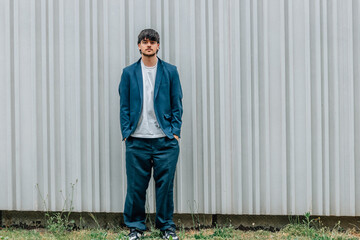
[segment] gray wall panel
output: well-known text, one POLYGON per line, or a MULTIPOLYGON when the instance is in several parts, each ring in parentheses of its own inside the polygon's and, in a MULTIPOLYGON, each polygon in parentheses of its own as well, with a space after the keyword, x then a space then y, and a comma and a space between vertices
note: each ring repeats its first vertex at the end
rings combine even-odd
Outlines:
MULTIPOLYGON (((0 196, 0 210, 56 210, 69 209, 72 198, 75 211, 122 212, 126 193, 125 146, 121 139, 119 124, 119 98, 117 90, 123 68, 140 58, 135 41, 140 30, 150 27, 158 30, 161 36, 160 57, 178 66, 184 94, 184 113, 180 155, 175 182, 175 211, 179 213, 262 214, 288 215, 309 212, 319 215, 360 216, 360 153, 357 147, 360 142, 359 56, 360 52, 360 1, 294 0, 148 0, 0 0, 0 157, 0 196)), ((147 208, 149 212, 155 212, 154 181, 150 181, 147 208)))

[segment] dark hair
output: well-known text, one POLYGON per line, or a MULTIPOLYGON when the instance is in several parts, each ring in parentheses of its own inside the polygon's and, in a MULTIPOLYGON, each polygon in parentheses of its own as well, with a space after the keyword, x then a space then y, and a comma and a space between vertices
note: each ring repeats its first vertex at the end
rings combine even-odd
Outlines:
POLYGON ((160 43, 160 37, 158 33, 158 32, 153 29, 146 29, 142 30, 138 36, 138 43, 139 45, 141 41, 145 39, 149 39, 151 41, 157 41, 155 42, 160 43))

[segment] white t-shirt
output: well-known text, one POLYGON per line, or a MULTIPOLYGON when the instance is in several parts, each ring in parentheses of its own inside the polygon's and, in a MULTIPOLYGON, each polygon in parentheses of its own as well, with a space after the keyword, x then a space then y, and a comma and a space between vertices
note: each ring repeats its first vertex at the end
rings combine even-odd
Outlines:
POLYGON ((154 106, 154 93, 157 65, 150 67, 144 65, 143 61, 141 61, 142 74, 143 80, 143 104, 141 113, 137 127, 135 131, 131 136, 135 137, 144 138, 157 138, 166 136, 160 127, 155 115, 154 106))

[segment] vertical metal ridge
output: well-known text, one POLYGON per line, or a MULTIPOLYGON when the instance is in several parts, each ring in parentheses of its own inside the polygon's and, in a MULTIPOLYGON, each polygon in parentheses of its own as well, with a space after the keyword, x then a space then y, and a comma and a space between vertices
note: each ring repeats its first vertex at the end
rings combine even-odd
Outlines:
MULTIPOLYGON (((156 0, 156 19, 155 28, 159 33, 161 35, 163 34, 162 23, 163 14, 162 5, 162 0, 156 0)), ((162 51, 159 51, 159 56, 161 56, 162 58, 163 54, 162 51)))
POLYGON ((100 211, 100 163, 99 136, 100 138, 99 129, 99 74, 98 65, 99 61, 98 50, 99 46, 98 39, 98 16, 97 18, 98 10, 97 1, 93 0, 92 3, 92 50, 92 79, 93 85, 92 98, 93 102, 92 109, 93 127, 92 125, 93 137, 93 170, 94 192, 94 205, 93 209, 98 212, 100 211))
MULTIPOLYGON (((224 32, 224 42, 226 47, 224 47, 224 83, 224 113, 225 111, 224 119, 224 123, 223 128, 224 136, 229 136, 228 138, 224 138, 224 157, 227 161, 227 163, 224 167, 224 171, 231 173, 225 175, 225 182, 227 186, 231 185, 231 175, 233 167, 232 154, 233 131, 230 128, 231 124, 232 112, 231 113, 232 105, 232 101, 230 101, 232 94, 231 90, 233 85, 231 79, 231 57, 230 53, 231 45, 231 27, 230 14, 223 14, 224 26, 223 24, 224 32)), ((228 188, 225 195, 226 199, 230 199, 226 202, 226 209, 230 214, 233 204, 233 193, 229 190, 232 188, 228 188)), ((230 1, 226 1, 223 6, 224 12, 229 13, 230 9, 230 1)))
POLYGON ((281 214, 287 214, 287 178, 286 174, 287 164, 287 133, 286 128, 287 130, 286 117, 286 51, 285 47, 286 47, 285 43, 286 39, 285 26, 285 4, 284 0, 280 1, 280 66, 281 88, 281 120, 282 124, 281 133, 281 172, 283 173, 281 179, 281 184, 282 194, 281 199, 282 203, 281 214))
POLYGON ((327 31, 328 27, 327 22, 328 17, 327 10, 328 5, 326 0, 321 0, 321 8, 322 12, 321 16, 322 40, 322 82, 322 99, 323 109, 322 113, 323 119, 322 123, 323 137, 323 162, 324 168, 323 172, 324 178, 324 191, 323 195, 324 203, 324 215, 331 215, 331 206, 330 202, 331 198, 330 189, 330 141, 329 104, 329 73, 328 50, 328 35, 327 31))
MULTIPOLYGON (((194 200, 191 202, 189 207, 192 207, 194 203, 198 203, 198 174, 197 170, 198 154, 198 147, 197 124, 198 119, 197 116, 198 109, 197 111, 197 104, 193 104, 192 111, 192 116, 193 136, 192 134, 193 150, 192 148, 193 153, 192 178, 193 176, 194 187, 192 193, 192 199, 190 196, 188 200, 194 200)), ((195 54, 191 54, 191 66, 192 92, 191 97, 192 95, 192 103, 196 102, 197 97, 196 74, 197 68, 195 54)), ((195 15, 196 1, 189 1, 189 5, 190 7, 192 2, 192 8, 190 8, 190 16, 191 22, 195 23, 196 21, 195 15)), ((196 44, 195 39, 191 39, 190 46, 191 44, 191 52, 196 53, 196 44)), ((195 24, 190 25, 190 32, 192 36, 195 36, 195 24)))
POLYGON ((5 120, 6 132, 6 140, 7 138, 5 149, 6 173, 11 174, 11 177, 6 177, 7 181, 7 189, 3 191, 7 191, 7 197, 2 198, 7 201, 4 205, 8 207, 8 209, 12 209, 12 204, 14 200, 13 194, 14 184, 12 176, 12 163, 13 158, 12 145, 13 141, 12 131, 13 127, 12 118, 12 90, 11 58, 11 53, 12 49, 11 44, 11 7, 10 2, 11 0, 3 1, 4 5, 5 21, 4 25, 5 27, 5 32, 4 36, 5 40, 5 63, 3 66, 5 69, 5 89, 5 97, 7 105, 6 110, 5 120))
POLYGON ((36 182, 38 174, 38 168, 39 168, 37 160, 37 145, 38 141, 37 128, 37 122, 36 113, 37 107, 36 98, 38 90, 36 87, 36 62, 37 58, 36 53, 36 9, 35 0, 30 3, 31 4, 30 8, 31 28, 30 26, 31 50, 30 48, 31 64, 30 68, 31 70, 31 82, 33 86, 32 93, 32 107, 34 111, 32 115, 31 123, 32 127, 32 132, 31 134, 33 138, 32 141, 32 147, 31 151, 32 151, 31 157, 35 163, 32 165, 32 177, 31 181, 32 185, 32 199, 33 201, 32 208, 38 210, 38 194, 36 186, 36 182))
POLYGON ((56 180, 57 182, 56 173, 57 173, 56 168, 56 154, 55 125, 55 85, 55 64, 54 41, 54 9, 53 0, 48 0, 48 12, 48 21, 47 30, 48 34, 47 38, 48 42, 48 90, 47 94, 48 98, 48 118, 47 120, 49 124, 49 149, 50 171, 51 175, 49 176, 50 188, 50 197, 49 208, 52 210, 58 210, 56 205, 57 193, 60 189, 56 189, 56 180))
POLYGON ((294 49, 293 44, 294 40, 293 35, 293 0, 289 0, 288 2, 288 37, 287 41, 288 47, 288 96, 289 100, 288 119, 288 139, 287 137, 288 145, 288 152, 289 162, 288 166, 289 186, 289 195, 288 214, 296 214, 296 204, 295 189, 296 191, 295 182, 296 175, 295 172, 295 129, 294 125, 295 121, 295 115, 294 108, 295 110, 294 97, 294 49))
POLYGON ((263 13, 264 37, 263 41, 264 59, 264 91, 264 120, 263 118, 264 126, 265 150, 264 154, 265 168, 265 194, 264 199, 265 203, 265 214, 271 214, 270 203, 271 203, 270 180, 271 182, 270 171, 270 147, 269 149, 270 143, 270 122, 269 118, 270 114, 269 97, 269 71, 268 42, 268 30, 267 32, 268 26, 267 22, 268 20, 268 14, 267 12, 268 8, 267 1, 263 1, 263 13))
POLYGON ((59 6, 58 12, 59 16, 59 114, 60 132, 59 130, 60 138, 59 146, 60 174, 60 180, 61 190, 64 194, 64 196, 67 196, 66 171, 66 150, 67 152, 66 145, 66 122, 65 97, 65 57, 64 55, 65 51, 64 18, 64 4, 63 0, 58 2, 59 6))
POLYGON ((161 26, 163 27, 161 35, 163 36, 162 46, 162 57, 165 59, 170 59, 170 44, 172 45, 170 41, 170 22, 171 20, 169 16, 170 9, 169 8, 169 4, 168 0, 162 0, 163 2, 162 14, 160 15, 163 15, 163 20, 161 21, 163 25, 161 26))
MULTIPOLYGON (((130 1, 132 0, 128 1, 128 9, 125 8, 125 12, 127 10, 128 15, 128 19, 125 19, 125 23, 128 23, 128 40, 129 38, 128 47, 129 49, 133 49, 134 43, 137 42, 134 37, 135 37, 135 25, 134 21, 135 17, 134 11, 134 1, 130 1)), ((127 58, 126 65, 129 65, 134 59, 135 58, 134 51, 129 50, 128 52, 129 54, 129 58, 127 58)))
POLYGON ((13 158, 15 161, 12 171, 12 175, 15 176, 14 186, 15 188, 15 199, 12 211, 13 210, 21 210, 21 201, 22 197, 21 192, 21 182, 22 178, 21 171, 21 135, 20 120, 21 116, 20 107, 21 102, 20 87, 20 56, 19 49, 20 45, 19 40, 19 4, 18 0, 13 0, 13 22, 14 26, 13 35, 13 79, 14 83, 13 87, 14 115, 14 126, 13 124, 14 140, 13 158))
POLYGON ((261 199, 260 172, 260 123, 259 114, 260 110, 259 97, 259 54, 258 43, 259 45, 258 36, 258 5, 257 1, 251 1, 252 7, 251 11, 252 31, 251 37, 252 49, 252 65, 253 73, 252 71, 253 89, 253 116, 254 122, 253 135, 254 149, 253 147, 254 168, 253 166, 254 172, 254 214, 261 214, 261 204, 260 197, 261 199))
POLYGON ((49 180, 49 170, 50 170, 48 161, 49 157, 48 136, 48 123, 47 119, 48 115, 48 101, 47 96, 48 88, 47 79, 48 81, 47 54, 47 19, 46 0, 41 0, 41 43, 42 47, 41 52, 42 56, 41 57, 41 63, 42 71, 41 75, 42 87, 41 93, 42 105, 42 142, 43 156, 42 154, 43 168, 43 192, 42 192, 44 199, 45 210, 49 210, 50 206, 49 205, 49 200, 48 196, 50 187, 49 180))
POLYGON ((323 162, 322 145, 323 141, 322 134, 323 134, 322 127, 322 120, 323 122, 322 113, 322 85, 321 78, 322 80, 321 65, 322 64, 321 57, 321 16, 320 1, 316 1, 314 4, 314 18, 315 23, 313 24, 314 28, 315 38, 314 45, 315 59, 312 65, 315 69, 315 79, 313 79, 314 82, 315 102, 314 106, 316 110, 314 111, 316 118, 314 122, 316 127, 314 132, 315 144, 316 142, 315 157, 316 161, 313 166, 316 166, 316 168, 313 172, 313 179, 316 180, 315 184, 316 184, 313 188, 313 195, 314 199, 313 214, 319 214, 323 213, 323 201, 324 203, 323 195, 324 191, 323 186, 323 162))
POLYGON ((5 61, 6 75, 7 85, 6 98, 8 105, 6 113, 6 134, 8 141, 5 143, 7 144, 6 149, 7 169, 7 173, 12 175, 9 177, 7 177, 8 181, 8 185, 7 192, 8 190, 7 199, 7 205, 8 209, 13 209, 15 199, 13 190, 15 189, 15 185, 13 177, 13 164, 14 156, 13 149, 14 137, 12 133, 14 125, 13 122, 12 108, 13 104, 12 97, 13 90, 12 89, 12 55, 13 47, 11 39, 12 35, 11 30, 11 12, 12 12, 10 0, 5 1, 5 35, 5 50, 6 54, 5 58, 9 61, 5 61))
POLYGON ((146 9, 145 13, 145 17, 146 21, 145 22, 145 26, 146 28, 150 28, 151 26, 151 1, 145 1, 145 9, 146 9))
MULTIPOLYGON (((209 209, 209 187, 205 185, 209 182, 208 172, 209 174, 209 166, 208 162, 209 156, 208 131, 208 112, 207 95, 208 91, 207 80, 208 82, 207 73, 207 54, 206 47, 207 49, 206 27, 202 27, 200 32, 201 42, 202 43, 200 48, 201 54, 201 58, 202 66, 201 64, 202 88, 201 94, 202 100, 202 126, 203 124, 202 139, 203 147, 202 151, 203 171, 202 170, 204 184, 203 199, 204 199, 203 208, 204 213, 210 213, 208 209, 209 209)), ((200 7, 200 18, 201 26, 206 26, 206 5, 205 0, 202 0, 200 7)))
POLYGON ((81 132, 82 132, 81 127, 81 74, 80 70, 81 66, 80 51, 81 53, 80 44, 80 19, 81 15, 80 8, 80 1, 74 1, 74 20, 75 18, 74 24, 75 28, 74 30, 75 40, 74 44, 76 51, 74 51, 75 65, 74 70, 75 68, 75 93, 79 93, 76 96, 75 107, 76 111, 75 122, 75 128, 76 130, 74 138, 76 139, 74 148, 75 150, 75 154, 74 158, 76 162, 76 172, 77 172, 75 181, 79 181, 77 183, 74 202, 75 203, 75 207, 78 211, 82 211, 84 208, 82 201, 83 200, 82 193, 85 188, 81 187, 83 186, 82 178, 83 180, 82 167, 82 153, 81 146, 82 148, 81 139, 82 141, 81 132))
POLYGON ((347 72, 349 75, 349 84, 345 85, 347 93, 347 101, 346 105, 348 108, 347 120, 349 124, 347 125, 348 129, 348 136, 347 143, 348 149, 345 149, 349 152, 343 157, 349 160, 349 165, 345 170, 350 172, 348 173, 349 179, 349 212, 344 214, 350 214, 351 216, 355 216, 355 204, 356 200, 355 195, 356 190, 355 183, 355 171, 352 170, 355 169, 355 141, 354 114, 355 116, 354 107, 354 96, 353 92, 354 86, 354 72, 353 51, 354 53, 353 44, 353 20, 352 14, 353 4, 350 0, 346 5, 346 15, 347 17, 346 21, 346 25, 351 27, 346 28, 348 33, 347 35, 348 45, 344 45, 347 47, 347 52, 348 56, 346 60, 347 66, 347 72))
MULTIPOLYGON (((246 154, 242 160, 243 165, 247 166, 245 176, 247 180, 247 184, 245 192, 247 193, 248 197, 246 200, 247 204, 247 209, 246 214, 253 214, 253 168, 252 164, 253 160, 253 141, 252 130, 253 132, 252 111, 252 75, 251 68, 252 70, 251 59, 251 27, 250 4, 249 0, 245 1, 245 45, 246 45, 244 54, 245 56, 245 66, 240 70, 245 71, 245 79, 240 79, 247 84, 245 86, 246 92, 246 110, 244 113, 246 117, 246 147, 247 145, 246 154)), ((242 108, 239 109, 242 111, 242 108)))
POLYGON ((90 211, 94 206, 94 191, 93 166, 94 162, 93 147, 93 134, 92 129, 94 120, 93 118, 92 111, 93 101, 92 97, 93 89, 93 84, 91 70, 91 62, 92 58, 91 45, 92 41, 91 32, 91 8, 91 1, 85 1, 84 4, 84 53, 85 57, 84 62, 84 75, 83 84, 85 84, 83 89, 85 90, 83 102, 85 110, 82 120, 85 124, 85 129, 84 127, 85 134, 83 139, 84 143, 84 151, 85 155, 82 159, 82 163, 87 167, 85 168, 86 174, 84 180, 86 180, 85 184, 87 191, 83 193, 85 194, 87 200, 85 204, 86 211, 90 211))
POLYGON ((103 55, 104 75, 103 74, 104 82, 104 127, 104 138, 103 149, 104 153, 102 161, 104 165, 104 173, 103 171, 105 182, 104 180, 105 192, 105 196, 103 196, 104 201, 104 208, 100 211, 110 212, 111 208, 111 192, 110 183, 111 185, 110 156, 110 102, 109 98, 110 94, 109 87, 110 89, 109 64, 109 33, 108 29, 109 27, 108 10, 109 4, 108 6, 108 1, 103 1, 103 25, 102 27, 104 40, 103 45, 104 51, 103 55))
MULTIPOLYGON (((211 196, 211 206, 210 211, 213 213, 217 213, 217 207, 216 209, 217 204, 216 199, 217 192, 216 191, 216 182, 217 180, 215 168, 216 164, 215 153, 216 149, 215 142, 215 102, 214 98, 215 94, 215 80, 214 73, 215 75, 214 69, 209 69, 209 101, 210 111, 209 109, 210 119, 209 123, 210 127, 210 161, 211 165, 210 167, 211 171, 210 176, 210 182, 211 188, 210 192, 211 196)), ((213 0, 208 1, 208 9, 209 17, 208 21, 209 26, 208 27, 209 31, 207 36, 209 43, 209 49, 214 49, 215 46, 213 37, 214 35, 214 15, 213 0)), ((207 51, 209 52, 208 56, 209 66, 214 66, 215 62, 214 57, 214 51, 207 51)))
POLYGON ((226 96, 225 100, 226 109, 227 113, 226 124, 227 127, 225 132, 227 136, 230 136, 226 145, 226 156, 229 160, 229 163, 227 167, 230 173, 227 177, 227 181, 230 186, 228 190, 228 198, 230 199, 228 204, 229 212, 231 212, 235 205, 234 200, 234 192, 232 191, 233 187, 233 179, 232 174, 233 176, 234 163, 233 159, 234 133, 233 129, 231 128, 232 124, 233 114, 233 91, 232 91, 234 84, 233 80, 233 76, 232 51, 232 44, 231 46, 233 40, 232 36, 232 27, 233 25, 231 9, 232 10, 232 1, 227 1, 225 18, 226 26, 225 37, 226 37, 225 41, 227 46, 225 58, 226 59, 225 63, 226 67, 226 79, 228 79, 228 83, 225 89, 226 96))
MULTIPOLYGON (((358 66, 360 62, 360 29, 359 25, 357 23, 360 19, 359 17, 360 13, 360 3, 357 1, 353 1, 353 14, 352 29, 354 33, 353 38, 353 46, 354 50, 353 59, 353 65, 358 66)), ((355 124, 360 122, 360 118, 359 103, 360 101, 358 91, 360 91, 359 78, 360 80, 360 68, 355 67, 353 68, 354 80, 354 88, 353 92, 354 96, 354 129, 355 135, 354 142, 355 146, 358 146, 360 138, 359 124, 355 124)), ((354 148, 355 165, 353 170, 355 174, 355 180, 354 178, 355 183, 360 183, 360 169, 359 165, 360 149, 358 148, 354 148)), ((357 184, 355 187, 355 199, 358 201, 355 201, 355 214, 356 216, 360 215, 360 206, 359 202, 360 196, 360 185, 357 184)))
MULTIPOLYGON (((0 91, 4 91, 1 94, 2 98, 1 113, 0 119, 2 126, 0 130, 2 134, 0 135, 2 145, 3 153, 0 157, 0 161, 2 162, 2 167, 0 171, 8 174, 12 172, 13 153, 12 152, 13 144, 12 128, 13 130, 12 113, 12 75, 11 70, 12 58, 11 53, 12 49, 11 30, 11 8, 10 1, 6 0, 1 2, 1 16, 3 16, 3 23, 0 19, 0 29, 3 33, 3 39, 1 39, 0 47, 1 51, 0 60, 1 58, 0 73, 3 84, 0 91)), ((12 192, 13 184, 12 173, 11 178, 5 174, 1 174, 1 191, 8 194, 4 195, 3 200, 0 204, 2 208, 7 208, 11 209, 13 198, 12 192)))
POLYGON ((334 203, 333 214, 340 215, 340 167, 339 144, 339 115, 338 117, 339 109, 339 91, 338 93, 339 85, 338 60, 337 58, 338 56, 338 21, 337 14, 336 1, 334 0, 331 2, 332 12, 332 34, 334 42, 332 46, 333 54, 332 68, 333 72, 333 87, 332 91, 334 104, 333 105, 334 114, 333 121, 333 126, 332 126, 334 134, 333 135, 333 168, 334 172, 332 176, 334 183, 334 190, 333 194, 334 198, 333 197, 334 203))
POLYGON ((306 91, 305 95, 306 113, 305 112, 306 118, 305 128, 306 134, 306 169, 307 178, 306 176, 307 186, 307 202, 306 204, 307 210, 312 210, 312 170, 311 165, 312 157, 311 150, 312 152, 311 130, 312 132, 311 111, 311 74, 310 63, 311 59, 310 50, 311 52, 310 45, 310 18, 309 1, 307 0, 304 3, 304 10, 305 22, 304 26, 305 26, 304 32, 305 52, 305 74, 306 78, 305 83, 305 91, 306 91))
POLYGON ((241 60, 239 56, 241 56, 241 49, 240 44, 238 44, 241 40, 240 23, 241 25, 239 10, 240 12, 240 2, 236 0, 232 2, 232 8, 229 14, 233 17, 234 22, 235 23, 231 25, 232 37, 229 39, 233 39, 229 45, 232 49, 233 55, 232 54, 233 59, 230 63, 232 66, 231 70, 232 74, 230 79, 232 82, 231 90, 232 98, 234 102, 231 107, 232 113, 232 119, 231 127, 233 132, 232 137, 232 154, 231 152, 232 166, 231 172, 232 178, 232 185, 230 189, 232 190, 232 202, 233 200, 232 208, 238 212, 243 214, 243 186, 242 175, 243 177, 242 164, 243 160, 242 155, 242 135, 241 93, 242 92, 241 85, 241 60))
MULTIPOLYGON (((226 140, 225 131, 224 126, 225 128, 225 119, 226 115, 225 108, 225 82, 224 84, 225 77, 225 73, 224 69, 225 67, 224 63, 225 59, 225 51, 224 44, 220 44, 224 42, 224 26, 225 28, 224 19, 224 5, 223 7, 224 2, 218 2, 218 20, 219 28, 218 26, 219 36, 219 63, 219 90, 218 88, 219 94, 219 110, 220 114, 219 123, 220 127, 219 146, 219 150, 221 157, 225 152, 225 144, 226 140)), ((228 160, 225 157, 221 159, 220 170, 220 183, 221 189, 219 189, 220 199, 220 211, 227 214, 228 210, 226 204, 227 195, 226 180, 226 165, 228 160)))

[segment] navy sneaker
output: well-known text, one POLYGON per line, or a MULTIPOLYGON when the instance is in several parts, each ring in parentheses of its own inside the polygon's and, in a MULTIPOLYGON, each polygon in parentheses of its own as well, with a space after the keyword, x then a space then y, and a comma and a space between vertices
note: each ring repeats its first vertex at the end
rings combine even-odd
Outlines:
POLYGON ((173 228, 169 228, 163 231, 162 232, 163 237, 161 238, 165 239, 179 240, 177 239, 179 239, 175 232, 175 229, 173 228))
POLYGON ((143 232, 135 228, 130 228, 130 232, 127 237, 128 240, 136 240, 141 238, 143 234, 143 232))

